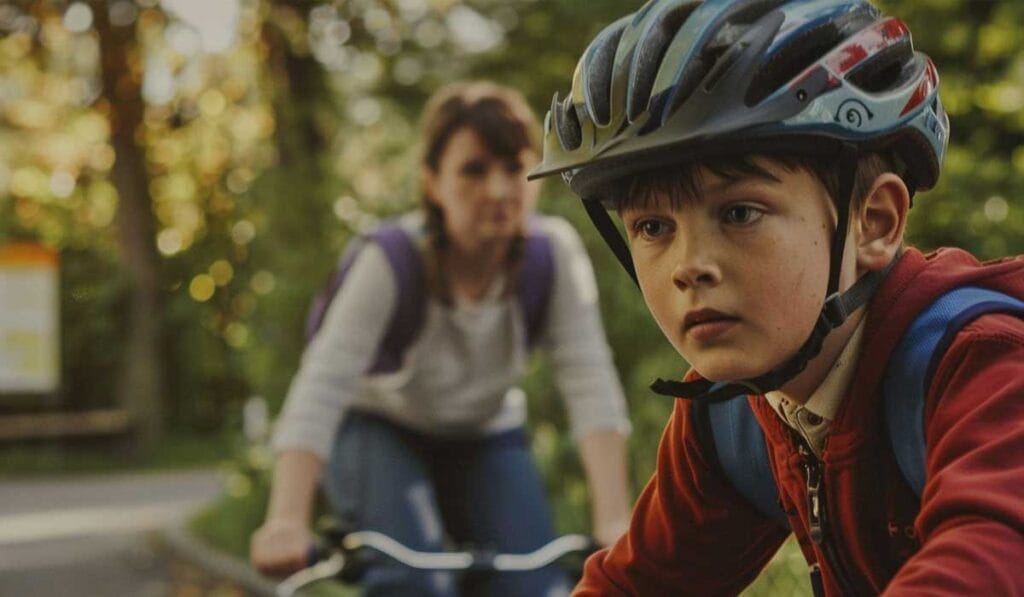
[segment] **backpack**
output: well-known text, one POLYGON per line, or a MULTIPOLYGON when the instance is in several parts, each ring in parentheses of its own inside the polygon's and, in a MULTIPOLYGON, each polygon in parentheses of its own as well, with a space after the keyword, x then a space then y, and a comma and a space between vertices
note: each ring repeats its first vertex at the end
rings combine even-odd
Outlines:
MULTIPOLYGON (((903 478, 920 499, 925 481, 924 411, 926 394, 935 368, 954 337, 963 326, 986 313, 1006 313, 1024 317, 1024 301, 1002 293, 978 287, 964 287, 944 293, 916 317, 891 356, 882 383, 883 415, 891 447, 903 478)), ((711 449, 728 481, 764 516, 788 527, 788 519, 779 504, 776 484, 769 461, 764 435, 745 396, 722 402, 697 405, 698 429, 702 446, 711 449)))
MULTIPOLYGON (((307 343, 313 338, 322 325, 329 306, 338 292, 361 249, 371 242, 377 243, 382 249, 395 276, 397 287, 397 302, 375 356, 367 372, 373 374, 397 371, 401 366, 405 351, 415 340, 424 322, 426 302, 426 291, 421 252, 408 232, 397 221, 387 221, 368 234, 360 236, 349 243, 324 289, 314 298, 307 316, 305 334, 307 343)), ((528 348, 534 346, 544 328, 554 274, 553 254, 550 239, 530 225, 524 238, 523 261, 517 286, 516 298, 523 316, 528 348)))

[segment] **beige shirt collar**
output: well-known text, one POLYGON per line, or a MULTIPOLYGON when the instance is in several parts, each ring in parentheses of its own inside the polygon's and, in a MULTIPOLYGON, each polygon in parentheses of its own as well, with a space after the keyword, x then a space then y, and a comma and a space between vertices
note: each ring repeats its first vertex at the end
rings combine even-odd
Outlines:
POLYGON ((863 339, 864 319, 861 320, 821 385, 815 390, 806 403, 802 405, 790 399, 781 391, 768 392, 765 396, 772 408, 787 425, 793 428, 805 439, 815 454, 820 456, 831 424, 851 382, 856 368, 856 363, 863 339))

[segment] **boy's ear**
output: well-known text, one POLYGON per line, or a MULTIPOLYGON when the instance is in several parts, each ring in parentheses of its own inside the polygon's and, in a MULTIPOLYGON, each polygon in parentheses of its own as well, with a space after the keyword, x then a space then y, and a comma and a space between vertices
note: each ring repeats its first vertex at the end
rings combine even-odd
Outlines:
POLYGON ((910 200, 910 193, 904 181, 895 173, 883 173, 877 177, 860 205, 858 222, 859 230, 857 252, 857 266, 865 270, 881 270, 892 260, 902 246, 910 200))

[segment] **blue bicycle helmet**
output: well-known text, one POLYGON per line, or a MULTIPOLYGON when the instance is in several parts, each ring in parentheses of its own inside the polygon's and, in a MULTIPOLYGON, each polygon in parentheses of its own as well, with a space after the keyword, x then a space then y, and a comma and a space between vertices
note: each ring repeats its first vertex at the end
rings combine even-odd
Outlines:
POLYGON ((531 178, 559 174, 582 199, 596 226, 628 272, 636 279, 628 249, 601 204, 601 189, 611 181, 646 170, 712 156, 743 153, 835 155, 839 175, 838 222, 832 250, 826 302, 814 330, 799 352, 779 368, 753 379, 718 382, 655 382, 655 392, 684 397, 717 400, 776 389, 800 372, 819 351, 825 336, 868 300, 888 271, 868 273, 845 293, 837 293, 838 278, 858 157, 865 152, 884 151, 901 165, 900 174, 912 192, 936 185, 948 138, 949 122, 938 95, 938 75, 929 57, 913 49, 909 28, 897 18, 885 18, 867 0, 651 0, 635 13, 618 20, 599 33, 581 57, 574 74, 571 93, 563 100, 556 94, 546 119, 543 160, 530 174, 531 178))

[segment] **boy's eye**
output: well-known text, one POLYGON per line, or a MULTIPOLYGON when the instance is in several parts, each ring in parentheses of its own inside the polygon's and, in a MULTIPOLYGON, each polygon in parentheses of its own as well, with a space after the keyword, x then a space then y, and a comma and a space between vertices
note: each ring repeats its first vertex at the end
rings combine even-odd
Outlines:
POLYGON ((641 237, 647 239, 655 239, 665 234, 668 230, 668 226, 666 222, 655 219, 640 219, 634 223, 633 227, 636 234, 641 237))
POLYGON ((750 224, 758 220, 764 214, 761 210, 753 206, 747 205, 735 205, 727 208, 724 212, 724 216, 725 221, 731 224, 750 224))

